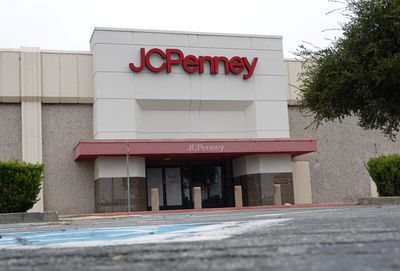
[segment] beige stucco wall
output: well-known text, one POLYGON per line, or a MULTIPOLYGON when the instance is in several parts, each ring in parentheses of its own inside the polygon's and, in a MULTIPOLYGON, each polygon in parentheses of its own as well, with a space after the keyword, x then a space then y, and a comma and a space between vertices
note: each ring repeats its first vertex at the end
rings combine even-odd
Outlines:
POLYGON ((41 51, 42 73, 42 88, 43 102, 50 103, 92 103, 93 99, 92 74, 92 55, 88 52, 73 52, 51 51, 41 51))
POLYGON ((21 128, 21 108, 20 104, 4 104, 0 103, 0 161, 7 160, 14 158, 20 160, 22 155, 21 128))
POLYGON ((298 80, 298 76, 300 72, 301 74, 302 68, 302 62, 299 61, 295 59, 285 59, 285 78, 287 83, 286 88, 286 92, 289 105, 290 104, 294 104, 298 102, 299 97, 298 92, 298 88, 300 83, 298 80))
POLYGON ((85 161, 75 162, 73 158, 73 149, 76 143, 81 139, 88 139, 92 138, 92 105, 74 104, 42 104, 43 136, 43 160, 46 167, 45 171, 44 190, 44 210, 49 211, 55 210, 62 214, 85 213, 91 213, 95 211, 94 165, 94 161, 85 161))
POLYGON ((358 126, 356 118, 346 118, 341 124, 337 121, 328 123, 322 125, 316 130, 312 128, 305 129, 312 121, 312 117, 305 117, 301 115, 298 107, 289 106, 289 120, 291 137, 316 137, 318 145, 318 151, 312 154, 296 157, 295 160, 309 160, 311 177, 312 197, 314 203, 331 202, 351 202, 356 200, 361 197, 366 197, 371 196, 371 189, 370 178, 364 164, 370 158, 385 154, 400 152, 400 142, 393 142, 386 138, 378 131, 364 130, 358 126))
POLYGON ((92 68, 92 55, 90 52, 70 51, 61 51, 41 50, 38 48, 4 49, 0 49, 0 103, 18 103, 22 101, 41 101, 47 103, 93 103, 92 68), (31 76, 28 79, 38 82, 40 88, 38 92, 34 93, 24 90, 24 74, 31 74, 36 73, 38 78, 31 76), (26 55, 26 52, 31 53, 33 51, 38 53, 37 66, 33 68, 27 63, 22 63, 26 55))
MULTIPOLYGON (((57 167, 52 157, 44 160, 42 155, 43 145, 47 146, 47 142, 55 142, 52 136, 42 136, 42 128, 57 127, 57 121, 61 121, 61 125, 67 125, 64 130, 54 129, 55 134, 60 133, 67 140, 54 145, 58 152, 50 152, 60 161, 67 155, 72 162, 63 166, 71 165, 73 160, 72 155, 73 146, 68 145, 65 149, 59 147, 70 143, 70 139, 76 140, 76 136, 80 136, 80 129, 68 131, 68 120, 72 123, 85 122, 83 135, 89 135, 87 138, 92 138, 92 121, 86 122, 88 117, 92 120, 93 87, 92 82, 92 54, 88 52, 55 51, 43 50, 39 48, 22 47, 21 49, 0 49, 0 106, 7 108, 6 103, 16 103, 16 107, 21 109, 10 117, 8 111, 0 115, 0 124, 5 123, 1 127, 4 134, 0 134, 0 159, 3 155, 7 160, 11 155, 21 160, 33 163, 44 163, 47 168, 46 176, 52 180, 44 183, 44 189, 59 189, 53 183, 62 184, 58 177, 54 178, 51 174, 54 170, 62 171, 62 167, 57 167), (76 109, 67 110, 65 116, 60 113, 53 123, 45 123, 42 127, 42 103, 62 103, 89 104, 89 114, 76 109), (17 136, 13 137, 15 127, 19 127, 17 136), (16 149, 11 151, 14 144, 16 149), (84 131, 90 131, 89 134, 84 131), (19 153, 18 157, 15 153, 19 153)), ((86 189, 80 190, 79 183, 77 190, 88 200, 79 200, 75 202, 71 206, 65 205, 61 208, 59 203, 53 204, 54 195, 60 196, 62 192, 58 193, 43 194, 43 189, 39 194, 39 200, 30 211, 41 211, 48 209, 64 212, 71 212, 90 211, 94 210, 93 206, 87 206, 91 196, 86 197, 86 189), (48 207, 44 208, 43 198, 47 203, 48 207), (83 206, 80 210, 77 206, 83 206)), ((74 182, 80 182, 79 170, 75 172, 73 167, 67 177, 77 177, 74 182)), ((72 192, 66 188, 64 197, 61 202, 68 198, 67 193, 72 192)), ((53 120, 43 116, 43 121, 53 120)), ((64 107, 60 106, 60 111, 64 107)))

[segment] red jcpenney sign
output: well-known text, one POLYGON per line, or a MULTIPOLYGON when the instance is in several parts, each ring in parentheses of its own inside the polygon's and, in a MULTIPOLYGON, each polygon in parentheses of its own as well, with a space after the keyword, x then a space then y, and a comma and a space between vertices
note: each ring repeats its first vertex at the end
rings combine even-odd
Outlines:
POLYGON ((203 74, 205 65, 208 65, 211 74, 219 74, 219 64, 222 63, 224 67, 225 74, 233 73, 235 75, 243 73, 243 78, 248 79, 252 76, 259 57, 255 57, 250 64, 250 62, 247 57, 234 56, 229 59, 223 56, 199 56, 189 55, 185 56, 181 50, 177 49, 166 49, 165 52, 163 50, 156 48, 150 49, 147 53, 144 47, 140 49, 141 61, 140 66, 137 66, 133 63, 129 63, 130 69, 134 72, 139 72, 146 68, 155 73, 166 71, 169 74, 172 70, 172 66, 180 64, 187 73, 196 73, 203 74), (153 55, 155 55, 163 60, 162 64, 158 66, 153 65, 150 60, 153 55))

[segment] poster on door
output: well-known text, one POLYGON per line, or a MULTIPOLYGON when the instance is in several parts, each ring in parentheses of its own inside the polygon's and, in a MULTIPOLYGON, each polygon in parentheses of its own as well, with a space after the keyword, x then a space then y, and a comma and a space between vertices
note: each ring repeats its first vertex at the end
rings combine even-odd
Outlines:
POLYGON ((165 168, 166 187, 167 203, 168 206, 181 205, 182 205, 181 181, 180 168, 165 168))
POLYGON ((162 168, 148 168, 147 171, 147 182, 148 202, 148 206, 151 206, 151 188, 158 188, 159 196, 159 202, 160 206, 163 206, 163 193, 162 174, 162 168))

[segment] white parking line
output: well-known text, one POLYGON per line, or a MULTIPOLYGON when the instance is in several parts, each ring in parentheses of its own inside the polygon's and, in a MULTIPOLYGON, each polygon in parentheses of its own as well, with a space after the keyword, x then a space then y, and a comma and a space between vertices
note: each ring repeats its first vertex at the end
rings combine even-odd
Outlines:
POLYGON ((271 217, 288 215, 297 214, 315 213, 324 212, 326 212, 335 211, 331 209, 323 209, 325 210, 321 210, 303 211, 290 212, 280 213, 266 214, 254 215, 257 217, 271 217))

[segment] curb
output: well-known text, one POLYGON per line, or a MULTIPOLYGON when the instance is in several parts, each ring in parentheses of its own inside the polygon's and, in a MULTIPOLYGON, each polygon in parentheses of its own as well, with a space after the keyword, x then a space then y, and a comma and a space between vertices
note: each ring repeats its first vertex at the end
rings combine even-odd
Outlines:
POLYGON ((58 216, 57 212, 34 212, 30 213, 26 212, 24 213, 0 213, 0 224, 4 224, 25 223, 29 223, 48 222, 57 222, 58 220, 58 216))
POLYGON ((357 203, 357 205, 376 205, 395 204, 400 204, 400 197, 371 197, 367 198, 360 198, 357 203))
POLYGON ((94 219, 117 218, 138 215, 168 214, 169 213, 198 213, 211 212, 232 211, 255 210, 266 209, 264 210, 283 209, 310 208, 336 207, 353 206, 356 204, 352 203, 322 203, 320 204, 307 204, 285 205, 274 205, 254 206, 242 207, 238 208, 234 207, 214 208, 194 209, 165 210, 155 211, 144 211, 126 212, 104 213, 83 214, 73 215, 67 215, 61 216, 60 220, 67 220, 90 219, 94 219))

